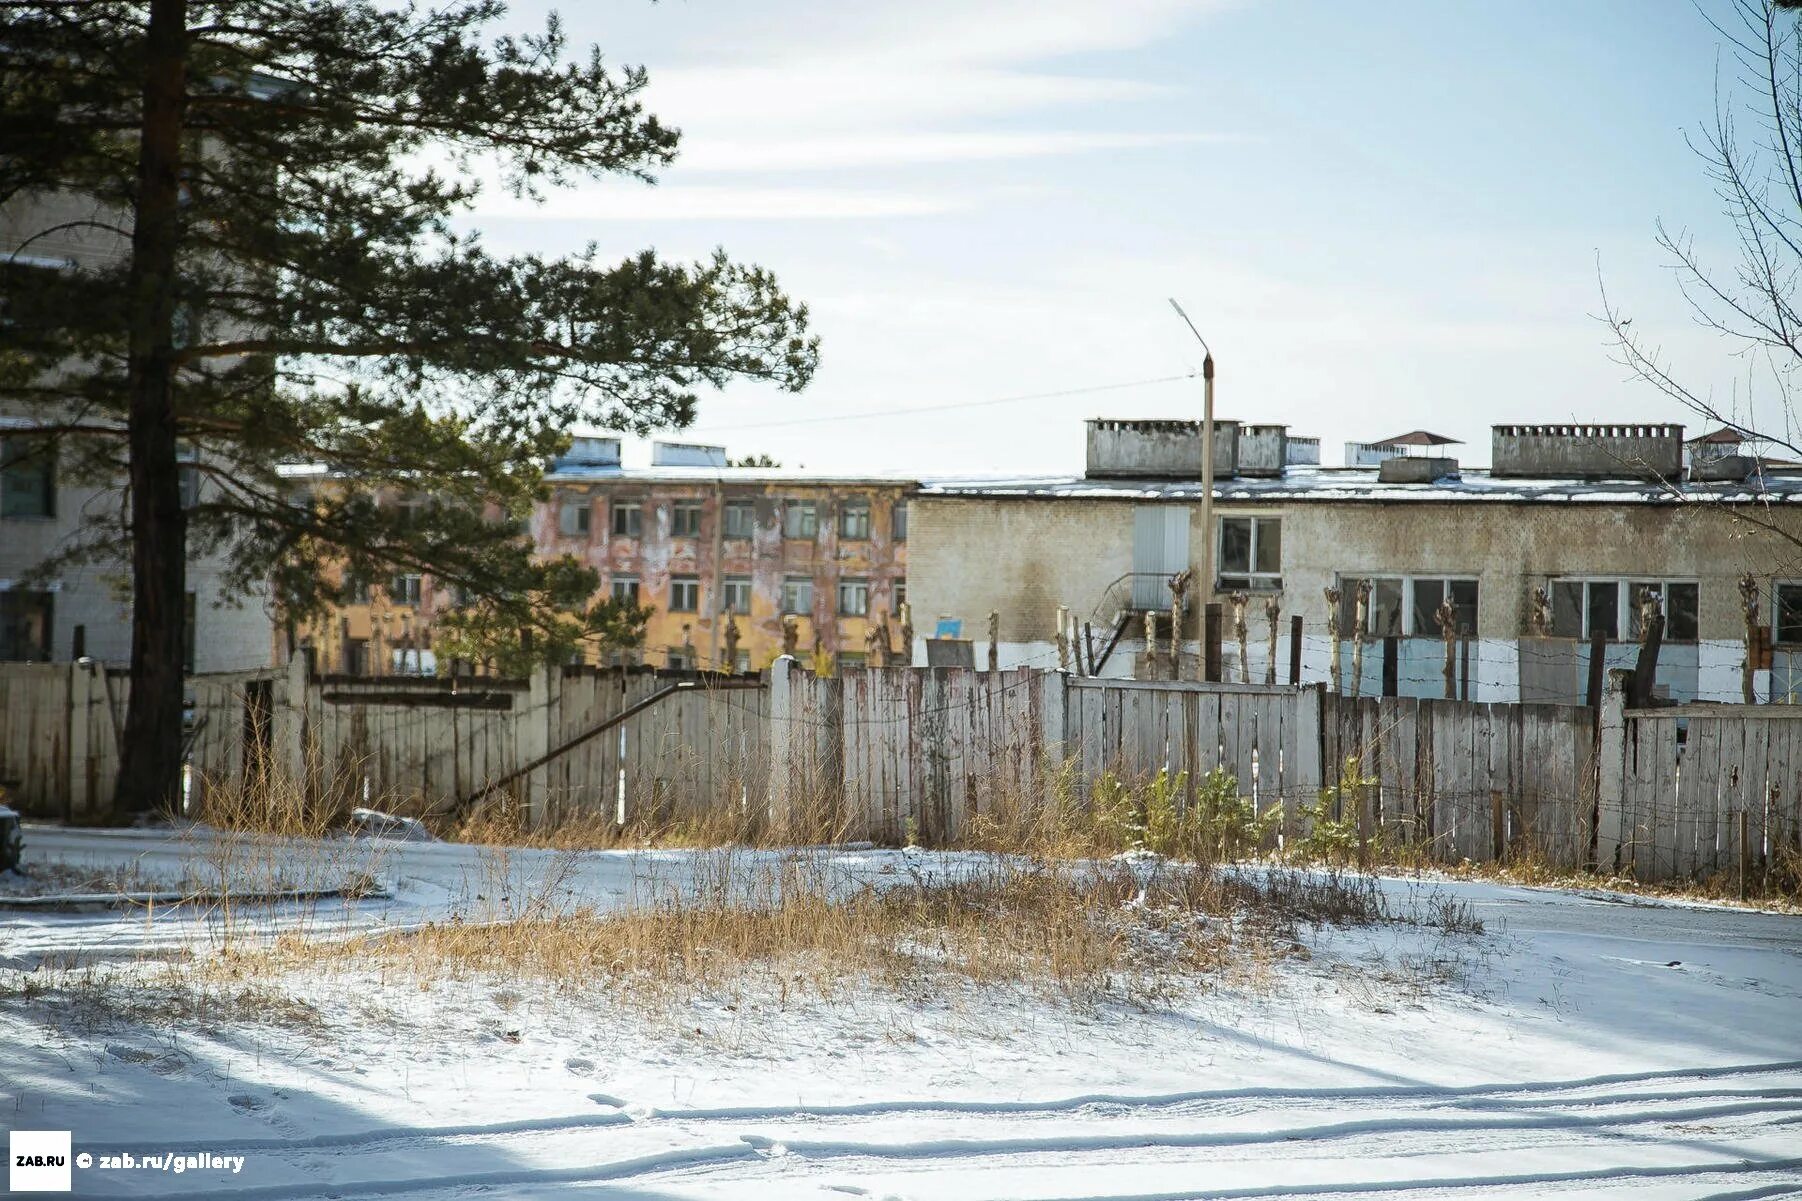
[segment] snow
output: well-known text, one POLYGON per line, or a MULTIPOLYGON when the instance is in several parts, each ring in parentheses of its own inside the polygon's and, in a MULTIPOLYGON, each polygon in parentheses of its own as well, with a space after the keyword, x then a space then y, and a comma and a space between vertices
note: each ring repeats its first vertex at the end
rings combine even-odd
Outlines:
MULTIPOLYGON (((1376 467, 1291 466, 1279 477, 1222 479, 1215 484, 1214 497, 1222 501, 1345 501, 1555 503, 1696 503, 1729 504, 1802 502, 1802 476, 1765 474, 1748 483, 1695 482, 1679 486, 1641 479, 1596 480, 1577 477, 1495 477, 1484 468, 1464 468, 1459 475, 1424 484, 1380 481, 1376 467)), ((1055 497, 1085 499, 1187 500, 1201 495, 1198 480, 1115 479, 1059 475, 922 479, 920 496, 1055 497)))
MULTIPOLYGON (((1306 932, 1311 956, 1272 963, 1159 1008, 1054 1005, 1018 989, 969 987, 946 995, 783 1001, 754 989, 682 1000, 657 1013, 598 988, 533 989, 508 980, 385 978, 378 967, 285 981, 285 996, 317 1007, 317 1022, 280 1023, 222 1014, 178 1024, 77 1014, 22 993, 37 965, 79 952, 129 960, 147 947, 217 947, 225 918, 204 908, 0 915, 0 1070, 8 1128, 73 1129, 77 1152, 243 1156, 242 1169, 77 1171, 77 1194, 128 1197, 448 1197, 1089 1199, 1314 1196, 1673 1198, 1802 1195, 1802 917, 1470 882, 1385 879, 1379 883, 1398 913, 1446 898, 1467 902, 1486 932, 1459 936, 1410 922, 1306 932)), ((467 845, 355 841, 356 870, 378 873, 389 897, 267 906, 236 917, 240 936, 299 929, 314 935, 493 913, 495 883, 523 889, 552 877, 578 901, 605 906, 654 885, 696 886, 691 854, 510 852, 503 868, 467 845)), ((136 865, 141 878, 201 879, 225 860, 211 834, 29 829, 27 857, 136 865)), ((911 873, 956 873, 968 859, 934 853, 818 848, 849 885, 911 873)), ((297 880, 312 882, 308 843, 285 843, 297 880)))

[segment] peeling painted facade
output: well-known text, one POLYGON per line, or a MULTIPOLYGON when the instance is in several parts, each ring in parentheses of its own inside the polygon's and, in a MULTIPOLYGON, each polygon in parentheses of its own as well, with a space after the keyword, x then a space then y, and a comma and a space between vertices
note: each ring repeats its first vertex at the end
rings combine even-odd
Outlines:
POLYGON ((887 617, 890 646, 900 648, 899 607, 906 600, 909 482, 883 478, 822 478, 755 468, 584 471, 576 467, 549 475, 550 499, 535 508, 530 531, 541 555, 572 554, 601 574, 601 597, 635 585, 638 602, 655 608, 640 657, 647 663, 744 670, 761 669, 783 651, 785 615, 796 617, 796 647, 805 657, 817 646, 829 663, 862 662, 870 630, 887 617), (727 619, 738 627, 736 662, 726 661, 727 619))

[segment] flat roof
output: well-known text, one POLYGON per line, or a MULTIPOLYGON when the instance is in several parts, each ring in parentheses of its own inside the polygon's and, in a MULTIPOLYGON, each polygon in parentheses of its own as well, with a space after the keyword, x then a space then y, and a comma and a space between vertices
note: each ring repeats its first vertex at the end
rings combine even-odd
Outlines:
MULTIPOLYGON (((719 467, 704 465, 681 465, 638 467, 568 464, 546 472, 545 481, 550 484, 607 482, 699 484, 719 483, 752 485, 789 483, 819 485, 857 485, 910 487, 917 483, 917 476, 874 473, 851 474, 802 468, 766 467, 719 467)), ((282 478, 294 479, 326 478, 344 474, 325 464, 282 464, 276 469, 282 478)))
MULTIPOLYGON (((1691 500, 1718 503, 1802 503, 1802 474, 1768 472, 1739 482, 1697 482, 1677 487, 1647 480, 1495 477, 1486 469, 1463 469, 1459 475, 1427 483, 1380 482, 1377 467, 1325 467, 1303 465, 1287 467, 1281 477, 1216 480, 1213 496, 1220 501, 1370 502, 1615 503, 1680 503, 1691 500)), ((1012 476, 987 478, 944 478, 924 481, 919 490, 921 497, 1056 498, 1169 501, 1197 499, 1203 494, 1200 481, 1139 479, 1094 479, 1081 476, 1012 476)))

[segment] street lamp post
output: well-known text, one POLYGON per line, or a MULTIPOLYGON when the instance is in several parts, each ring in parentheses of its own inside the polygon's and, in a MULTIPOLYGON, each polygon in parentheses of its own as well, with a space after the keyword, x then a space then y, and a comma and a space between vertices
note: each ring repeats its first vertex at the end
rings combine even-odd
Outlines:
POLYGON ((1215 368, 1210 348, 1179 303, 1172 297, 1169 304, 1189 328, 1204 350, 1203 374, 1204 386, 1204 409, 1202 427, 1202 471, 1201 522, 1203 529, 1203 543, 1199 584, 1199 598, 1204 607, 1214 594, 1214 569, 1215 539, 1212 514, 1214 485, 1214 390, 1215 368))

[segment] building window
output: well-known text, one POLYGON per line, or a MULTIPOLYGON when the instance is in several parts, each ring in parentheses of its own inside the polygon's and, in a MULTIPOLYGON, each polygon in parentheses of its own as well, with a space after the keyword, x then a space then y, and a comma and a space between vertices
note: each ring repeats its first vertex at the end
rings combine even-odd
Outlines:
POLYGON ((843 540, 866 540, 870 537, 871 521, 870 503, 866 500, 847 500, 840 506, 839 537, 843 540))
POLYGON ((1372 584, 1363 633, 1371 637, 1403 636, 1437 638, 1444 636, 1437 622, 1438 607, 1449 594, 1455 611, 1454 633, 1472 637, 1477 632, 1478 586, 1476 579, 1424 576, 1340 577, 1340 629, 1348 634, 1356 630, 1357 587, 1362 579, 1372 584))
POLYGON ((1453 634, 1466 637, 1473 636, 1478 632, 1478 582, 1473 579, 1462 579, 1427 577, 1411 577, 1408 581, 1410 601, 1410 620, 1409 633, 1415 636, 1444 636, 1438 624, 1438 610, 1448 598, 1453 608, 1453 634))
POLYGON ((196 592, 187 591, 184 598, 183 657, 183 669, 186 674, 193 674, 196 670, 197 625, 197 611, 196 592))
POLYGON ((388 586, 388 599, 393 603, 399 605, 417 606, 420 602, 422 594, 421 575, 414 573, 393 575, 388 586))
POLYGON ((344 656, 343 667, 347 674, 358 676, 368 675, 369 669, 369 651, 368 640, 364 638, 348 638, 344 644, 344 656))
POLYGON ((54 608, 54 596, 51 592, 28 590, 0 590, 0 661, 48 661, 51 657, 54 608))
POLYGON ((747 576, 727 576, 723 582, 724 593, 723 598, 726 612, 740 615, 749 614, 751 608, 752 580, 747 576))
MULTIPOLYGON (((1624 629, 1627 638, 1638 639, 1640 630, 1639 603, 1643 591, 1651 590, 1658 595, 1665 618, 1664 638, 1674 641, 1692 641, 1698 638, 1699 586, 1691 581, 1654 581, 1619 579, 1554 579, 1550 591, 1553 608, 1552 634, 1561 638, 1589 638, 1599 634, 1608 639, 1620 639, 1624 629)), ((1781 611, 1777 618, 1781 629, 1781 611)), ((1782 596, 1778 597, 1780 611, 1782 596)))
POLYGON ((752 501, 730 501, 725 504, 723 512, 723 536, 728 539, 749 539, 754 535, 755 521, 755 509, 752 501))
POLYGON ((351 573, 344 577, 340 587, 340 593, 345 604, 365 605, 369 603, 369 583, 367 579, 355 573, 351 573))
POLYGON ((185 510, 194 508, 198 504, 199 497, 201 474, 197 464, 198 456, 197 451, 190 447, 185 447, 178 450, 178 457, 181 461, 178 470, 178 484, 181 507, 185 510))
POLYGON ((899 613, 901 607, 907 603, 907 585, 905 579, 894 581, 893 588, 893 601, 896 612, 899 613))
POLYGON ((591 524, 591 505, 586 498, 565 500, 560 503, 558 514, 558 531, 561 536, 586 538, 590 534, 591 524))
POLYGON ((891 517, 892 540, 896 542, 906 542, 908 535, 908 504, 904 499, 894 504, 891 517))
POLYGON ((403 528, 412 528, 420 523, 426 512, 428 502, 419 498, 404 498, 396 501, 394 505, 397 525, 403 528))
POLYGON ((678 537, 699 537, 701 532, 702 502, 695 500, 682 500, 672 503, 672 535, 678 537))
POLYGON ((1223 590, 1248 590, 1269 591, 1281 589, 1281 518, 1249 517, 1222 517, 1219 524, 1218 587, 1223 590))
POLYGON ((814 501, 806 501, 788 500, 783 503, 783 536, 788 539, 813 539, 817 533, 817 507, 814 501))
POLYGON ((613 601, 627 605, 637 606, 639 602, 639 581, 636 576, 626 575, 616 575, 611 579, 610 596, 613 601))
POLYGON ((868 581, 860 578, 840 580, 838 584, 838 613, 844 616, 866 616, 868 612, 868 581))
POLYGON ((784 579, 782 590, 782 606, 784 614, 809 615, 813 609, 813 582, 810 576, 789 576, 784 579))
POLYGON ((673 576, 670 583, 670 612, 698 612, 700 605, 700 583, 698 577, 690 576, 673 576))
POLYGON ((862 652, 841 651, 836 654, 835 659, 836 667, 841 671, 848 669, 860 669, 866 665, 866 655, 862 652))
POLYGON ((55 517, 55 467, 54 445, 48 438, 15 436, 0 439, 0 517, 55 517))
POLYGON ((641 534, 642 524, 642 503, 637 501, 624 501, 616 500, 611 503, 611 532, 614 537, 638 538, 641 534))
POLYGON ((1688 581, 1654 581, 1636 580, 1629 583, 1626 629, 1630 638, 1637 640, 1641 634, 1640 600, 1648 590, 1658 599, 1664 618, 1663 641, 1693 641, 1698 638, 1699 618, 1699 584, 1688 581))

